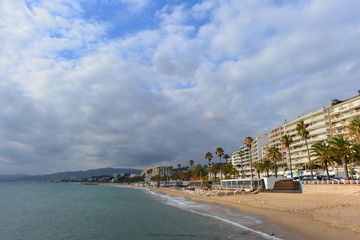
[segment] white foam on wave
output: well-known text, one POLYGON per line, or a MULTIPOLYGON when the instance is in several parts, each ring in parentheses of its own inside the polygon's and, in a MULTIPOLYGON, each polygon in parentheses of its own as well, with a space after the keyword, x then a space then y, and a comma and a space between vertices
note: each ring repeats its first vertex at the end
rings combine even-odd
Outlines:
MULTIPOLYGON (((148 189, 146 192, 152 195, 163 203, 178 208, 197 214, 223 222, 244 230, 254 233, 263 237, 266 239, 277 240, 282 240, 279 238, 275 237, 263 232, 255 230, 242 224, 239 222, 231 220, 213 213, 209 213, 212 207, 207 204, 198 204, 200 203, 188 199, 184 197, 175 197, 167 194, 155 192, 148 189), (198 211, 201 209, 202 211, 198 211)), ((228 209, 223 208, 227 213, 225 214, 231 215, 235 217, 240 217, 245 222, 251 222, 257 224, 263 223, 262 221, 250 216, 235 214, 228 209)))

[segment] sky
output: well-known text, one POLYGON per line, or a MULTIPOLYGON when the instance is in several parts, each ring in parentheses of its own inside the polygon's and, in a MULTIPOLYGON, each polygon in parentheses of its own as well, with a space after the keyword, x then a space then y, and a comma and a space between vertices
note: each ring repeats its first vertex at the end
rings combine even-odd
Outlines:
POLYGON ((245 137, 263 134, 289 120, 331 104, 331 99, 347 99, 356 95, 360 87, 360 1, 356 0, 198 0, 17 0, 0 0, 0 174, 38 174, 109 167, 144 168, 152 166, 186 164, 191 160, 203 164, 207 162, 204 156, 206 152, 214 152, 217 147, 222 147, 229 156, 242 145, 245 137))

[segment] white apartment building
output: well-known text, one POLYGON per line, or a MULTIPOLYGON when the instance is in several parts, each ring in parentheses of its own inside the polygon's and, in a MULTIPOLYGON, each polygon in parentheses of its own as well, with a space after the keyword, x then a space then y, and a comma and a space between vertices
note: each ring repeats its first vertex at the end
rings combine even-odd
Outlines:
POLYGON ((253 168, 252 170, 250 166, 250 156, 253 164, 254 163, 260 160, 264 157, 263 154, 263 147, 267 145, 268 143, 268 136, 263 134, 259 134, 261 135, 256 136, 252 142, 251 151, 251 156, 250 153, 249 148, 245 145, 241 146, 238 151, 234 152, 232 156, 232 161, 233 165, 237 168, 240 173, 240 176, 247 178, 251 177, 251 169, 252 171, 254 176, 255 176, 255 172, 253 168), (241 152, 241 154, 238 153, 241 152))
POLYGON ((309 161, 307 149, 305 141, 298 134, 296 130, 296 126, 302 119, 307 126, 306 130, 310 133, 307 142, 310 150, 311 145, 319 141, 327 140, 331 137, 330 132, 329 107, 324 107, 320 109, 298 118, 290 122, 284 124, 284 134, 292 136, 293 142, 290 147, 292 163, 294 169, 302 169, 304 165, 306 166, 309 161))
POLYGON ((330 109, 330 119, 331 135, 334 136, 341 134, 348 136, 348 129, 347 129, 352 118, 360 115, 360 95, 358 95, 354 97, 344 101, 337 103, 333 103, 333 104, 330 109))

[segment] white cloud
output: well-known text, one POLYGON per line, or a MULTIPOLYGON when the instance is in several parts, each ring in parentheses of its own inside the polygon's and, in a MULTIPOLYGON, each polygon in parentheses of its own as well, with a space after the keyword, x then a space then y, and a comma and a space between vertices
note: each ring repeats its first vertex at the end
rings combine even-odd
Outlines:
MULTIPOLYGON (((354 9, 358 9, 359 2, 355 1, 340 4, 336 1, 311 1, 276 6, 270 1, 204 1, 191 8, 190 3, 176 2, 158 10, 156 17, 160 21, 158 25, 117 38, 106 39, 109 23, 83 18, 85 9, 82 1, 28 1, 27 6, 23 1, 1 1, 0 13, 3 17, 0 27, 1 52, 0 59, 0 134, 5 140, 0 143, 0 173, 12 173, 25 172, 31 173, 81 169, 105 166, 144 167, 156 164, 186 164, 190 159, 205 163, 204 153, 221 145, 229 155, 242 144, 244 137, 264 133, 281 122, 328 104, 332 98, 346 99, 356 94, 359 76, 359 56, 360 18, 354 9)), ((133 2, 135 8, 145 11, 150 3, 146 1, 133 2)))

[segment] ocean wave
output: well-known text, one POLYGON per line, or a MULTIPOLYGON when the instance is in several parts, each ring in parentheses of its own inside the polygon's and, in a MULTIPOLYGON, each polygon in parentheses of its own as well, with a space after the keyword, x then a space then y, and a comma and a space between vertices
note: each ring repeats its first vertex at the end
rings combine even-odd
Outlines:
POLYGON ((144 189, 146 193, 165 204, 187 211, 228 224, 240 229, 254 233, 266 239, 276 240, 280 240, 281 238, 276 237, 271 234, 259 231, 250 226, 260 226, 264 222, 252 216, 250 216, 240 212, 218 204, 207 203, 196 201, 191 200, 185 197, 172 196, 167 194, 149 190, 150 189, 144 189))

